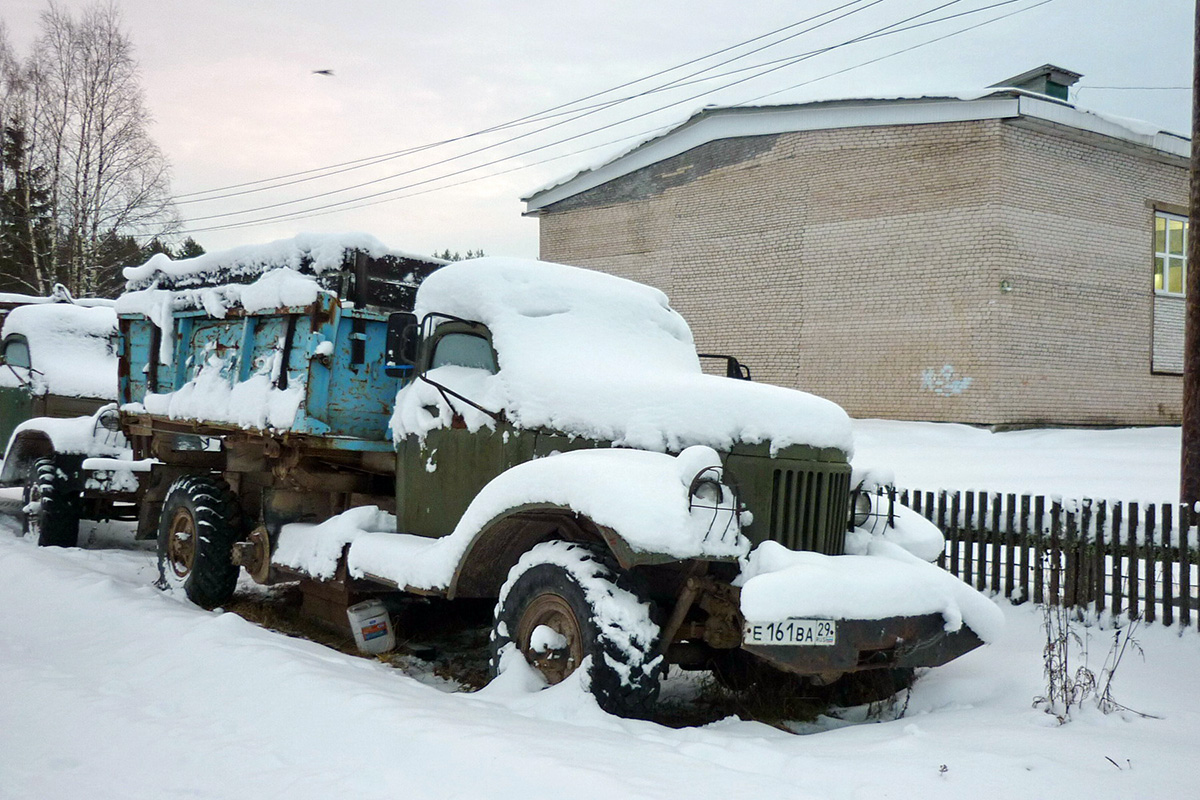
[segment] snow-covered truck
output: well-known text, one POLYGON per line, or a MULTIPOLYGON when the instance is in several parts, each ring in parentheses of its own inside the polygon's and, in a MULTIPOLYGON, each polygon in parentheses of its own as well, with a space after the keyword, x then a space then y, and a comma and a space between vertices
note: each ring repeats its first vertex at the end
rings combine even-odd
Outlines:
POLYGON ((647 712, 668 664, 734 673, 761 665, 820 684, 944 663, 994 637, 1000 614, 990 601, 932 564, 944 544, 938 529, 902 507, 868 474, 853 473, 850 421, 838 405, 801 392, 703 373, 688 326, 658 290, 592 271, 533 261, 483 258, 444 266, 385 251, 374 241, 347 243, 305 239, 181 262, 160 259, 128 273, 130 290, 119 300, 121 420, 143 483, 138 535, 158 540, 161 580, 207 608, 228 600, 242 567, 258 582, 300 581, 307 613, 345 624, 346 608, 366 598, 409 595, 494 600, 493 669, 533 667, 550 684, 581 671, 602 708, 631 716, 647 712), (385 285, 421 287, 400 303, 385 302, 370 289, 373 263, 385 285))
POLYGON ((94 471, 85 475, 81 463, 89 456, 121 457, 127 452, 114 401, 117 394, 117 327, 113 301, 93 298, 75 300, 60 286, 51 297, 0 296, 0 306, 8 306, 0 334, 0 441, 5 444, 0 486, 23 486, 24 532, 42 545, 75 546, 80 519, 130 519, 138 483, 128 472, 94 471))
POLYGON ((116 317, 111 300, 73 300, 63 289, 61 294, 51 297, 35 297, 0 293, 0 405, 0 443, 7 443, 17 426, 33 417, 73 417, 91 413, 116 398, 116 317))

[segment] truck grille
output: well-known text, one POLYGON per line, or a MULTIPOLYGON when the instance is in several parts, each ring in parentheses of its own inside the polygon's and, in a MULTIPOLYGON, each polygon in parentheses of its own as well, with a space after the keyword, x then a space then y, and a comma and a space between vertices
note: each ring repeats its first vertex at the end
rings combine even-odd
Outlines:
POLYGON ((831 555, 843 554, 849 519, 850 474, 821 471, 774 469, 773 474, 772 498, 769 529, 769 538, 791 549, 810 551, 831 555))

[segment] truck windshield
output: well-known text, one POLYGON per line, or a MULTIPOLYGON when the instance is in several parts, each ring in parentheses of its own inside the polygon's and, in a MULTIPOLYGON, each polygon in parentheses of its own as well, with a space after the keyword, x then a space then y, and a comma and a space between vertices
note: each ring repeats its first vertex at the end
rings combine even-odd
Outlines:
POLYGON ((491 345, 486 338, 474 334, 462 333, 450 333, 443 336, 438 340, 430 365, 430 370, 442 366, 451 365, 482 369, 492 373, 496 372, 497 368, 491 345))
POLYGON ((14 336, 10 336, 6 342, 3 351, 3 361, 10 367, 29 368, 31 365, 30 356, 28 346, 23 337, 14 336))

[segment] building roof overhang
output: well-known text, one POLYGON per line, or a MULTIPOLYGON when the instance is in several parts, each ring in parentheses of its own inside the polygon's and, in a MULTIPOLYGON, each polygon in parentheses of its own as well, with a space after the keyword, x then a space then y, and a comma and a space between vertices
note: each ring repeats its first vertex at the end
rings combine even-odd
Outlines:
POLYGON ((1095 113, 1051 97, 1019 89, 1003 88, 975 96, 958 96, 848 99, 793 105, 720 107, 703 108, 683 123, 597 166, 538 190, 523 199, 527 214, 534 214, 551 205, 635 171, 713 141, 751 136, 857 127, 926 124, 994 119, 1015 120, 1029 127, 1056 131, 1070 138, 1141 154, 1149 159, 1185 164, 1190 155, 1189 138, 1160 130, 1147 123, 1095 113))

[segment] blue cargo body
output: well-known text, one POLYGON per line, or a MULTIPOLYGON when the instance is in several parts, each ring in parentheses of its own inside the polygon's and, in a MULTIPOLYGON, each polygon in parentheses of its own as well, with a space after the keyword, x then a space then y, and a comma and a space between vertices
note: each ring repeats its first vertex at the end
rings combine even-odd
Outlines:
MULTIPOLYGON (((120 314, 120 396, 122 404, 144 403, 148 395, 172 393, 196 378, 214 356, 222 360, 221 376, 232 387, 262 373, 278 361, 270 373, 273 388, 283 391, 301 384, 305 394, 292 424, 274 433, 323 438, 322 446, 348 450, 386 450, 392 447, 388 424, 401 379, 386 375, 383 366, 388 314, 344 304, 331 294, 322 294, 314 304, 304 307, 282 307, 251 313, 232 308, 224 318, 215 318, 202 309, 174 312, 172 332, 164 332, 144 314, 130 313, 120 314), (170 353, 169 364, 161 355, 170 353)), ((177 419, 195 421, 197 433, 206 427, 226 432, 237 425, 187 416, 177 419)))

